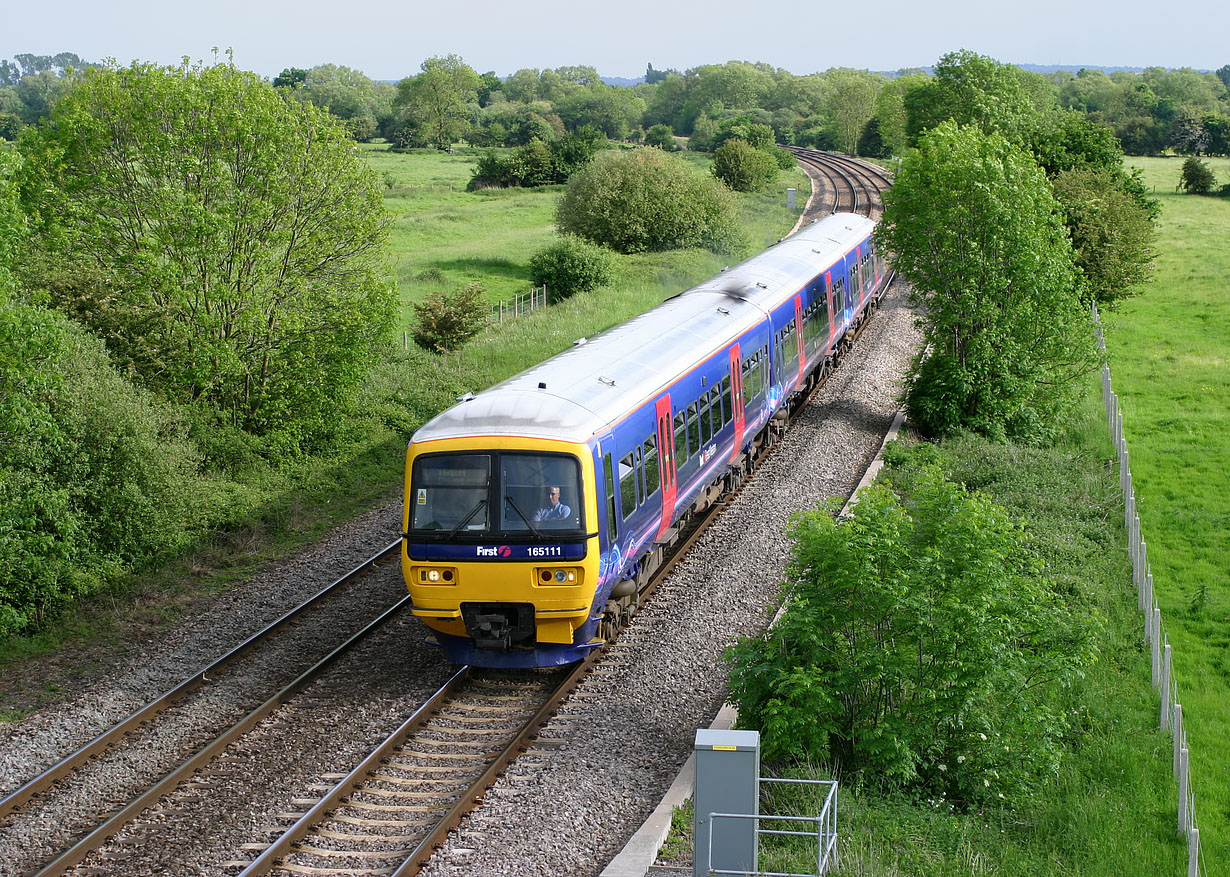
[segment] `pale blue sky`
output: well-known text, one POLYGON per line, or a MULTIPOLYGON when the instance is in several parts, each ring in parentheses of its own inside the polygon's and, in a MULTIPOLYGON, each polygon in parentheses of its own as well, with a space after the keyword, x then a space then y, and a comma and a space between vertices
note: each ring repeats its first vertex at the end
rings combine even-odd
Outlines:
POLYGON ((595 66, 602 76, 639 77, 649 62, 659 69, 678 69, 733 60, 762 61, 801 75, 840 66, 881 70, 931 65, 945 52, 965 48, 1009 63, 1216 68, 1230 62, 1230 1, 1198 0, 1173 5, 1135 0, 1107 3, 1084 0, 1037 0, 1005 3, 994 0, 894 0, 760 3, 725 0, 691 3, 636 0, 596 3, 579 0, 365 0, 361 2, 261 0, 220 0, 191 3, 168 0, 45 0, 9 4, 0 27, 0 57, 71 51, 90 61, 111 57, 124 64, 136 59, 170 65, 183 58, 210 61, 213 47, 233 49, 238 66, 272 77, 285 67, 333 63, 359 69, 371 78, 395 80, 416 72, 425 57, 455 53, 479 71, 506 75, 524 67, 595 66))

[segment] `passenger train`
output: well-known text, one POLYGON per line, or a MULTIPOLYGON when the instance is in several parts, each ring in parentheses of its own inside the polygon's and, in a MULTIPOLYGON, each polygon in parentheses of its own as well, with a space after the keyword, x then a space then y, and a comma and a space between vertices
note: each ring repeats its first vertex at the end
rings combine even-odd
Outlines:
POLYGON ((825 376, 887 286, 885 267, 873 239, 874 221, 856 214, 834 214, 799 230, 770 248, 644 313, 476 395, 468 395, 414 433, 407 450, 402 565, 413 606, 453 662, 490 667, 544 667, 575 662, 608 637, 636 609, 638 592, 692 513, 704 508, 748 473, 758 448, 783 429, 789 403, 825 376))

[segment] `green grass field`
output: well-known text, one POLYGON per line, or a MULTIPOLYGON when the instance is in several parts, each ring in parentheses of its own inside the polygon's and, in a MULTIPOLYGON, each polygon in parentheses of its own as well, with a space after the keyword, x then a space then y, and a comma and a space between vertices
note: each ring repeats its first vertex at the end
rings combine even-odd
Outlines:
MULTIPOLYGON (((1173 650, 1174 670, 1184 708, 1202 845, 1212 873, 1230 873, 1230 868, 1230 709, 1230 582, 1227 578, 1227 539, 1230 532, 1230 381, 1226 364, 1230 346, 1230 199, 1177 194, 1181 158, 1129 159, 1127 164, 1142 169, 1143 179, 1162 204, 1157 280, 1104 319, 1113 385, 1120 397, 1144 537, 1147 542, 1158 602, 1173 650)), ((1209 160, 1219 185, 1230 182, 1230 159, 1209 160)))

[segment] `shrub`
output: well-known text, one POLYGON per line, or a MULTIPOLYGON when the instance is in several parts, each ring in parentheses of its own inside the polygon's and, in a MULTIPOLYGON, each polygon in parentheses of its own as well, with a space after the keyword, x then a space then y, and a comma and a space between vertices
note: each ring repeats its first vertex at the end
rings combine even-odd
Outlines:
POLYGON ((455 350, 480 331, 486 323, 489 313, 489 307, 485 300, 485 289, 482 283, 472 282, 449 293, 442 291, 433 292, 421 303, 415 303, 414 307, 418 318, 418 325, 413 334, 415 342, 423 348, 443 353, 455 350))
POLYGON ((702 247, 723 254, 737 253, 746 246, 729 194, 716 181, 697 174, 682 160, 653 147, 641 147, 629 150, 601 152, 585 169, 573 176, 555 214, 559 231, 573 234, 623 253, 702 247))
POLYGON ((985 497, 946 480, 936 466, 923 465, 897 481, 904 498, 882 483, 863 491, 851 517, 838 522, 823 508, 797 516, 790 533, 794 543, 786 611, 779 624, 765 635, 744 639, 729 651, 732 696, 744 727, 760 728, 765 758, 833 761, 840 771, 879 786, 909 788, 969 806, 1025 798, 1056 768, 1064 721, 1058 692, 1092 660, 1091 632, 1083 615, 1063 605, 1021 528, 985 497))
POLYGON ((573 235, 563 235, 554 243, 535 254, 530 261, 530 270, 533 283, 546 285, 550 299, 553 303, 571 296, 577 292, 586 291, 611 283, 615 275, 615 256, 610 250, 573 235))
POLYGON ((716 178, 733 191, 744 192, 760 191, 768 187, 777 180, 779 168, 775 157, 763 150, 755 148, 745 141, 731 138, 715 150, 712 172, 716 178))
POLYGON ((664 124, 655 124, 649 128, 645 135, 644 140, 645 145, 660 148, 666 151, 675 151, 676 147, 672 128, 668 125, 664 124))
POLYGON ((1181 173, 1180 187, 1191 194, 1206 195, 1214 188, 1215 182, 1214 174, 1207 164, 1196 156, 1189 156, 1184 162, 1181 173))
POLYGON ((195 490, 194 469, 199 455, 185 438, 185 428, 165 404, 125 381, 111 363, 102 344, 74 324, 50 312, 15 302, 0 292, 0 444, 0 636, 24 632, 75 597, 92 593, 130 568, 138 568, 182 546, 192 524, 184 511, 195 490))

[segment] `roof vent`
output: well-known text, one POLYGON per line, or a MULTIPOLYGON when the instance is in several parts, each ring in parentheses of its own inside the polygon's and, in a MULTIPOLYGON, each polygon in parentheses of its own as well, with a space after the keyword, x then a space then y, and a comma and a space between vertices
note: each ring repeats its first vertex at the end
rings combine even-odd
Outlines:
POLYGON ((539 382, 538 385, 538 389, 540 390, 544 390, 548 387, 547 386, 546 382, 539 382))
POLYGON ((725 315, 729 315, 730 311, 723 307, 719 307, 716 309, 719 314, 725 315))
POLYGON ((768 287, 766 283, 762 282, 758 282, 757 281, 756 286, 762 289, 767 289, 768 287))
POLYGON ((473 400, 476 396, 471 392, 467 392, 462 395, 455 398, 457 402, 467 402, 473 400))
POLYGON ((582 338, 576 339, 573 343, 573 347, 578 347, 584 345, 589 340, 585 337, 580 337, 582 338))
POLYGON ((599 376, 599 382, 611 387, 615 387, 615 380, 604 376, 599 376))

